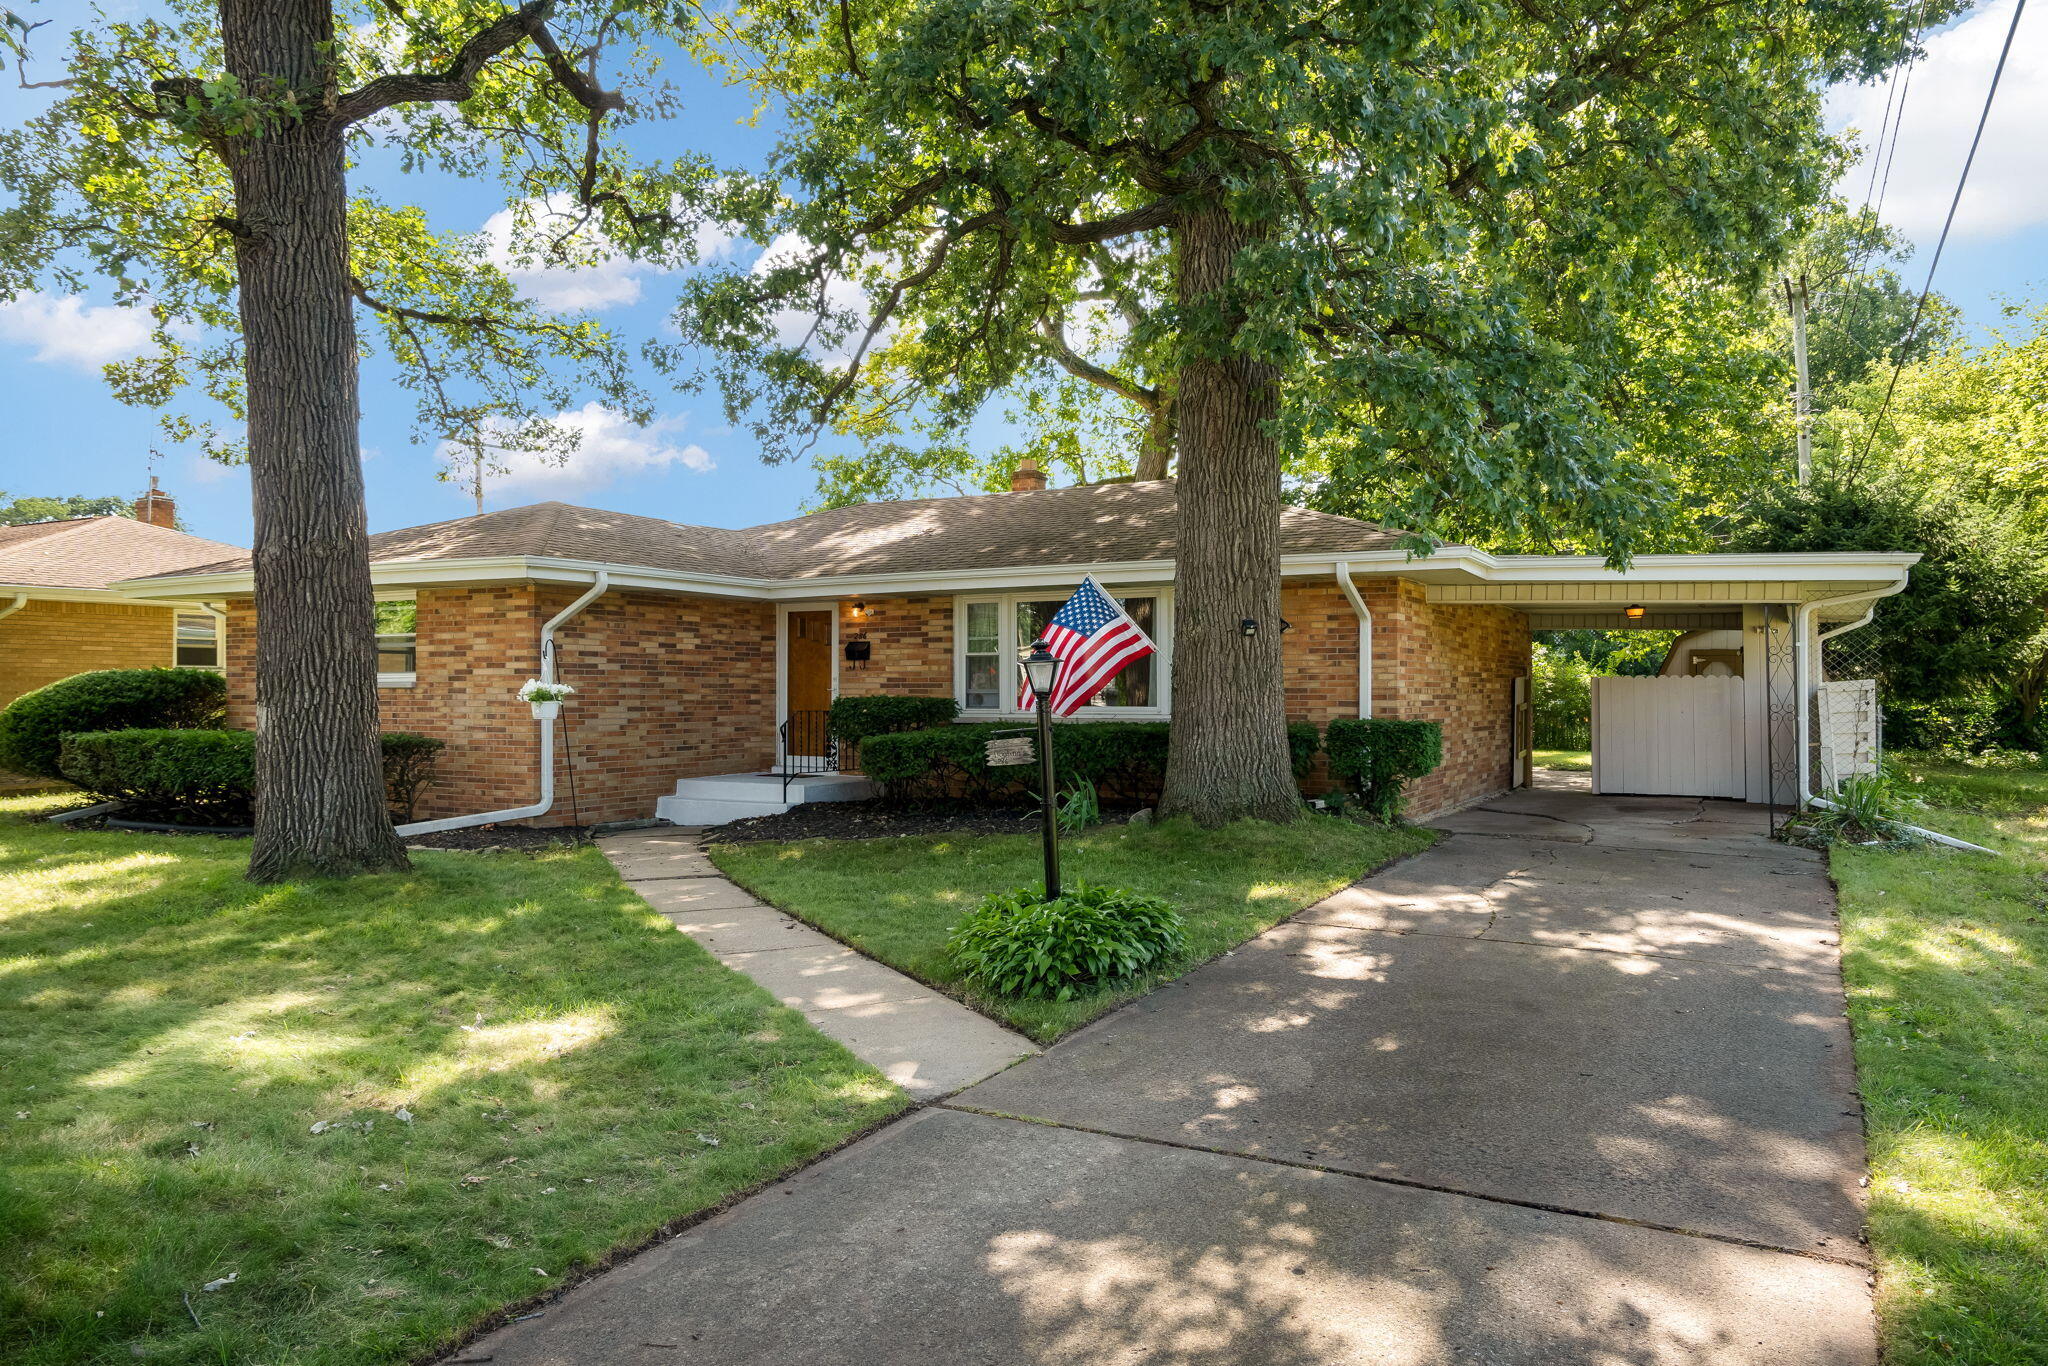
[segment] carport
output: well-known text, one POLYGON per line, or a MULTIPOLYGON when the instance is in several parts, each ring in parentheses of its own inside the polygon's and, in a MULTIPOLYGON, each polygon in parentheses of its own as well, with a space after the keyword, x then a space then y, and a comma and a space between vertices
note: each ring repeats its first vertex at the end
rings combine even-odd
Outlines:
POLYGON ((1597 680, 1593 708, 1593 791, 1734 799, 1795 806, 1809 795, 1831 792, 1844 777, 1874 769, 1880 739, 1874 680, 1843 662, 1854 654, 1827 644, 1868 624, 1877 602, 1904 589, 1916 553, 1645 555, 1618 569, 1593 556, 1497 556, 1457 547, 1441 549, 1402 572, 1425 583, 1432 603, 1504 605, 1524 613, 1531 629, 1674 630, 1688 632, 1660 677, 1597 680))

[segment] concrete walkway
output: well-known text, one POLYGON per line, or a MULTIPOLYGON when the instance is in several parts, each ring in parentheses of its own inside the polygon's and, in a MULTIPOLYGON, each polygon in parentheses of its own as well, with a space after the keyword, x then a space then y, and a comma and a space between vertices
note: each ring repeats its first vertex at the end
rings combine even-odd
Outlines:
POLYGON ((457 1354, 506 1366, 557 1364, 1145 1363, 1149 1366, 1452 1366, 1598 1362, 1602 1366, 1871 1366, 1877 1360, 1859 1229, 1860 1123, 1838 978, 1831 893, 1818 860, 1763 840, 1763 813, 1736 805, 1544 790, 1517 794, 1441 821, 1452 837, 988 1081, 890 1127, 457 1354))
POLYGON ((596 841, 630 887, 726 965, 743 972, 920 1101, 955 1093, 1040 1050, 1035 1044, 974 1011, 765 904, 722 876, 702 850, 698 831, 661 826, 606 837, 596 841))

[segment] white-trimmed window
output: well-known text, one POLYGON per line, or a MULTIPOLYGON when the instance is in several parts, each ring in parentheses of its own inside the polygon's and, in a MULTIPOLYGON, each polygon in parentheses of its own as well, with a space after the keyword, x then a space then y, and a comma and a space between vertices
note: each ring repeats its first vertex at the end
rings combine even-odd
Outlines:
POLYGON ((177 612, 174 619, 174 661, 175 666, 218 670, 222 667, 221 648, 221 622, 212 614, 177 612))
MULTIPOLYGON (((1021 676, 1018 660, 1066 600, 1068 594, 1041 591, 965 596, 955 600, 956 697, 964 714, 979 717, 1022 714, 1016 703, 1021 676)), ((1131 590, 1117 594, 1119 602, 1158 647, 1157 651, 1125 667, 1078 714, 1099 717, 1163 717, 1170 711, 1171 591, 1159 588, 1131 590)))
POLYGON ((416 602, 410 598, 377 600, 375 607, 378 682, 381 687, 410 687, 416 679, 416 602))

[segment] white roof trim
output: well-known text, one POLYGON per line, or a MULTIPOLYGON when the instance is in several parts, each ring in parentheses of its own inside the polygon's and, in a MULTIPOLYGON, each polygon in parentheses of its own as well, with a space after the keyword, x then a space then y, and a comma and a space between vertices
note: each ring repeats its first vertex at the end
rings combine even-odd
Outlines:
POLYGON ((24 596, 32 600, 79 602, 156 607, 199 606, 198 600, 186 591, 175 594, 139 593, 113 588, 86 588, 0 583, 0 597, 24 596))
MULTIPOLYGON (((509 556, 379 562, 371 565, 372 583, 379 589, 515 581, 587 584, 598 570, 610 575, 611 586, 771 601, 804 600, 846 593, 884 594, 989 591, 1070 584, 1084 571, 1108 584, 1170 583, 1175 569, 1171 560, 836 575, 796 579, 728 576, 553 557, 509 556)), ((1640 556, 1624 571, 1615 571, 1597 556, 1493 555, 1470 547, 1445 546, 1424 557, 1403 550, 1297 553, 1280 557, 1283 576, 1334 575, 1337 562, 1349 563, 1353 574, 1393 574, 1445 584, 1609 584, 1718 581, 1898 582, 1920 557, 1911 553, 1717 554, 1640 556)), ((246 596, 253 591, 253 572, 242 570, 227 573, 159 576, 122 581, 119 589, 132 601, 246 596)))

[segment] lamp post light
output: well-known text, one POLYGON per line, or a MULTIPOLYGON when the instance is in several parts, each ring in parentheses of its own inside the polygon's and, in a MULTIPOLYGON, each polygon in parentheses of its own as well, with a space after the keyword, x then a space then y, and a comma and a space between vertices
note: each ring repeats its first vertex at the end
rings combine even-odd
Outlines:
POLYGON ((1033 641, 1032 652, 1022 663, 1036 706, 1042 801, 1045 900, 1057 900, 1061 894, 1059 870, 1057 816, 1055 805, 1055 773, 1052 746, 1049 702, 1062 661, 1051 653, 1045 639, 1033 641))

